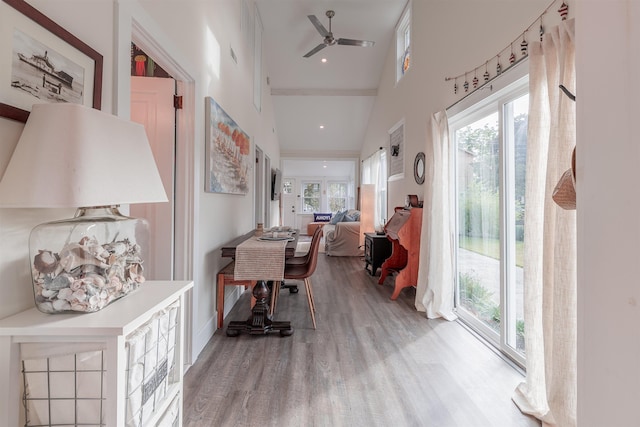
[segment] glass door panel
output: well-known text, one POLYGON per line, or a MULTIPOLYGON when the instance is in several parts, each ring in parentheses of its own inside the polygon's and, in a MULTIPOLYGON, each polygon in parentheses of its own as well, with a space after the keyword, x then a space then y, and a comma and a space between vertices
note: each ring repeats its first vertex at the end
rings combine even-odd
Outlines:
POLYGON ((474 116, 461 126, 452 128, 456 147, 457 187, 457 307, 461 319, 503 351, 520 363, 524 363, 524 288, 523 284, 524 244, 525 181, 528 113, 528 95, 520 93, 474 116))
POLYGON ((524 356, 525 345, 524 336, 524 287, 523 280, 524 252, 525 177, 526 169, 527 137, 528 111, 529 96, 526 94, 504 105, 505 175, 505 233, 506 269, 505 292, 505 326, 504 337, 507 346, 524 356))
POLYGON ((456 131, 455 138, 457 144, 458 216, 458 265, 459 306, 470 316, 489 330, 494 332, 490 338, 497 339, 500 328, 500 285, 501 281, 500 210, 500 154, 499 150, 498 113, 494 112, 456 131))

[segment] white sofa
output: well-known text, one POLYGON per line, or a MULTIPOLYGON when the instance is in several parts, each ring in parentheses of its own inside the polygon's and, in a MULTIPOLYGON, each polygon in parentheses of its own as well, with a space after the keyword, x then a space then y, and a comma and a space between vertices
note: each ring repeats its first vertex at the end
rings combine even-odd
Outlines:
POLYGON ((352 221, 346 222, 342 221, 335 224, 329 223, 323 226, 323 231, 325 242, 325 254, 331 256, 363 256, 364 252, 364 248, 360 246, 360 221, 352 221))

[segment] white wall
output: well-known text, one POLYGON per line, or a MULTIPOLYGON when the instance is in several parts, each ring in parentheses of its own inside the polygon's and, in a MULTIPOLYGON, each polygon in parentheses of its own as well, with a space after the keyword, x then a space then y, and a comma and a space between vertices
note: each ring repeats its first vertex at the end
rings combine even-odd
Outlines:
MULTIPOLYGON (((194 189, 194 255, 193 278, 195 282, 193 332, 193 352, 196 357, 215 330, 215 273, 230 260, 221 258, 219 249, 223 244, 254 227, 254 188, 245 196, 204 193, 204 98, 211 95, 252 139, 252 147, 258 144, 274 165, 279 163, 280 155, 268 85, 263 84, 262 108, 260 113, 253 106, 253 65, 252 52, 241 36, 241 2, 234 0, 218 0, 214 2, 162 2, 162 7, 155 1, 123 2, 123 6, 139 22, 148 24, 151 37, 170 41, 167 51, 178 53, 176 60, 182 59, 195 80, 195 110, 193 147, 194 189), (239 59, 237 65, 231 60, 230 47, 239 59)), ((79 1, 75 0, 32 0, 31 4, 104 55, 103 110, 116 112, 116 105, 128 105, 128 84, 117 84, 115 77, 126 64, 117 62, 118 24, 114 0, 79 1)), ((42 221, 72 216, 74 210, 60 211, 0 209, 0 282, 3 289, 0 318, 33 306, 28 255, 28 236, 31 228, 42 221)), ((3 171, 23 126, 0 118, 0 175, 3 171)), ((272 217, 277 217, 277 202, 271 202, 272 217)), ((128 51, 129 46, 125 43, 119 48, 128 51)), ((227 306, 233 305, 234 299, 229 297, 227 306)), ((255 9, 249 1, 251 15, 255 9)), ((118 114, 128 113, 125 107, 118 114)))
POLYGON ((638 135, 640 58, 637 51, 640 40, 640 3, 635 1, 586 1, 578 3, 576 15, 577 127, 578 315, 578 419, 580 427, 618 426, 637 426, 640 397, 640 292, 638 269, 640 232, 638 191, 640 154, 638 135))

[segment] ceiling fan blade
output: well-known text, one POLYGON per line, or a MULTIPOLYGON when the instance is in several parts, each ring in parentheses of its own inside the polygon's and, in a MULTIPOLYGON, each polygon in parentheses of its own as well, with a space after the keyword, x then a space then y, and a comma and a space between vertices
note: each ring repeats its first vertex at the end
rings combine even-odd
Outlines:
POLYGON ((342 45, 356 46, 365 47, 371 47, 376 43, 372 41, 359 40, 340 38, 338 39, 337 40, 337 44, 342 45))
POLYGON ((318 19, 315 15, 308 15, 308 17, 311 22, 315 27, 320 34, 324 37, 328 36, 330 34, 318 19))
POLYGON ((305 53, 304 57, 307 58, 313 55, 321 50, 326 47, 326 44, 322 43, 321 43, 306 54, 305 53))

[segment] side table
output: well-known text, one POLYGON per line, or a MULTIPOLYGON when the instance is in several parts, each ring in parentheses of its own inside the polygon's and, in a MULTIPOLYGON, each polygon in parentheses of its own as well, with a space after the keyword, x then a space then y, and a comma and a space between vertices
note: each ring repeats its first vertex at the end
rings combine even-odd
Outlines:
POLYGON ((374 233, 365 233, 365 248, 364 252, 365 256, 365 270, 369 271, 370 275, 374 276, 378 268, 382 266, 383 262, 391 255, 392 249, 391 241, 388 240, 386 234, 381 235, 374 233))

